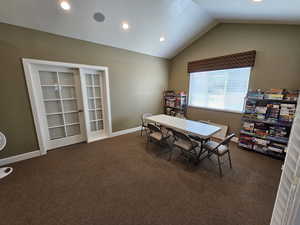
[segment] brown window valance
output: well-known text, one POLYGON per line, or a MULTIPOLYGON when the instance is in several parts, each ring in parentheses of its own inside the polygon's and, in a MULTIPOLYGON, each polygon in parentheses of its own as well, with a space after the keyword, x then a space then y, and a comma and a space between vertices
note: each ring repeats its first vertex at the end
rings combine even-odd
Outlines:
POLYGON ((256 51, 255 50, 229 55, 212 58, 206 59, 190 62, 188 64, 188 73, 199 72, 216 70, 229 69, 236 68, 249 67, 253 67, 255 63, 255 61, 256 51))

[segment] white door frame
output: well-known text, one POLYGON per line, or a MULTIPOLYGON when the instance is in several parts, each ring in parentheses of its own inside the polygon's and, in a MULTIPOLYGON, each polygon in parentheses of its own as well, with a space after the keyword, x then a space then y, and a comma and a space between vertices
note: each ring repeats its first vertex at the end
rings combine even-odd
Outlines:
MULTIPOLYGON (((47 136, 45 130, 46 128, 42 121, 43 121, 42 107, 39 103, 39 99, 40 93, 38 93, 38 88, 35 88, 34 83, 35 85, 35 77, 33 77, 33 65, 40 65, 61 66, 76 69, 80 72, 83 69, 91 69, 103 71, 104 75, 104 82, 105 86, 104 90, 106 99, 105 103, 106 115, 106 136, 102 137, 101 139, 111 136, 112 132, 111 117, 111 111, 110 94, 109 81, 108 68, 101 66, 93 66, 81 64, 68 63, 52 61, 38 60, 34 59, 22 58, 23 66, 31 105, 34 121, 36 129, 39 146, 39 150, 41 155, 45 155, 47 152, 47 136)), ((88 116, 84 114, 85 119, 88 116)), ((85 129, 86 134, 87 136, 87 132, 85 129)), ((84 98, 84 96, 81 97, 84 98)))

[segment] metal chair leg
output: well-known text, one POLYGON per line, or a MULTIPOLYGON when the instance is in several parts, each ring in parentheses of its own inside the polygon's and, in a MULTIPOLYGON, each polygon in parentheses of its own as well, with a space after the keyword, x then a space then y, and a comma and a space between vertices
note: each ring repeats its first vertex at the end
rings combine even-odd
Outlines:
POLYGON ((150 137, 147 135, 146 149, 148 149, 148 146, 150 141, 150 137))
POLYGON ((170 151, 169 154, 168 162, 169 161, 172 159, 173 150, 172 146, 168 141, 167 139, 167 145, 170 151))
POLYGON ((144 127, 142 125, 141 130, 140 136, 143 136, 143 131, 144 127))
POLYGON ((172 154, 173 152, 172 148, 169 153, 169 157, 168 160, 169 162, 172 158, 172 154))
POLYGON ((230 167, 232 170, 232 163, 231 158, 230 151, 228 151, 228 155, 230 167))
POLYGON ((220 160, 220 156, 218 156, 218 161, 219 169, 220 177, 222 177, 223 176, 222 171, 221 163, 220 160))

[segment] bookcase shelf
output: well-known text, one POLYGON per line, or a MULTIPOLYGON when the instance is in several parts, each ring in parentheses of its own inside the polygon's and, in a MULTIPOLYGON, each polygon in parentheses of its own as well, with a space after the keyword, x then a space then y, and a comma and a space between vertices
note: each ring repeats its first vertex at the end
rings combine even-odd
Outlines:
POLYGON ((248 121, 259 122, 268 124, 273 125, 284 126, 288 127, 292 127, 292 122, 285 122, 277 121, 279 122, 266 120, 261 119, 257 119, 249 118, 246 116, 248 114, 244 114, 246 115, 241 119, 244 121, 248 121))
POLYGON ((242 146, 239 143, 239 146, 240 148, 248 151, 252 151, 258 153, 268 156, 269 156, 276 159, 283 160, 285 159, 285 153, 279 153, 271 151, 267 151, 263 149, 250 149, 246 147, 242 146))
POLYGON ((264 92, 259 91, 253 92, 249 92, 245 101, 245 112, 242 118, 242 127, 240 131, 239 145, 242 149, 246 149, 252 151, 257 152, 280 159, 285 159, 285 154, 289 140, 289 136, 296 111, 297 100, 299 95, 299 91, 289 91, 282 89, 272 89, 264 92))
POLYGON ((288 138, 283 137, 267 136, 269 135, 264 136, 258 135, 254 133, 249 132, 242 130, 241 129, 240 133, 243 134, 254 137, 259 138, 265 140, 273 141, 276 142, 284 144, 288 144, 288 138))
POLYGON ((247 97, 247 99, 252 100, 264 102, 273 102, 286 103, 293 104, 297 104, 297 101, 290 100, 280 99, 260 99, 251 97, 247 97))
POLYGON ((186 94, 182 92, 177 94, 173 91, 165 91, 164 94, 164 112, 165 114, 179 117, 184 117, 186 116, 187 106, 187 98, 186 94))

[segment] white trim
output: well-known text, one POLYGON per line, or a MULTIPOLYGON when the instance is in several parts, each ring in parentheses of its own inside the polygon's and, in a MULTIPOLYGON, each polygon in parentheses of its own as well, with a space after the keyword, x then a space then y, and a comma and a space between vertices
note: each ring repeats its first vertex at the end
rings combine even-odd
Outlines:
POLYGON ((80 64, 72 63, 59 62, 55 61, 39 60, 27 58, 23 58, 23 63, 31 64, 48 65, 56 66, 69 67, 84 68, 91 69, 102 70, 106 70, 107 68, 107 67, 91 65, 80 64))
POLYGON ((41 156, 40 151, 41 150, 38 150, 30 152, 17 155, 1 159, 0 160, 0 166, 2 166, 13 163, 25 160, 36 157, 41 156))
MULTIPOLYGON (((241 111, 231 110, 223 109, 219 109, 208 107, 199 106, 191 105, 190 102, 190 97, 188 100, 187 108, 188 107, 200 109, 211 111, 221 112, 230 113, 240 114, 244 114, 246 102, 246 96, 244 97, 244 101, 243 110, 241 111)), ((243 67, 246 68, 250 68, 250 70, 247 87, 247 93, 249 92, 250 84, 252 78, 253 66, 249 66, 251 67, 243 67)), ((189 92, 188 96, 190 96, 191 77, 192 76, 191 73, 187 73, 189 74, 189 80, 188 78, 189 85, 188 94, 189 92)), ((222 70, 230 70, 228 69, 219 69, 222 70)), ((238 68, 234 68, 232 69, 236 69, 238 68)), ((213 70, 216 71, 218 70, 213 70)), ((193 73, 195 73, 194 71, 193 73)))
POLYGON ((82 89, 83 103, 84 107, 83 107, 85 118, 86 129, 87 143, 92 142, 96 140, 100 140, 104 138, 109 137, 112 132, 111 129, 111 111, 109 87, 108 73, 108 69, 102 70, 88 69, 84 68, 80 68, 81 84, 82 89), (90 111, 88 102, 87 89, 88 85, 86 85, 86 74, 91 74, 95 74, 95 73, 100 75, 100 84, 98 84, 101 89, 101 95, 100 99, 102 100, 101 103, 102 104, 99 108, 102 110, 102 114, 103 118, 102 118, 104 125, 103 130, 100 130, 92 131, 90 126, 90 122, 91 122, 89 113, 90 111))
MULTIPOLYGON (((45 154, 41 154, 40 150, 35 150, 37 151, 34 151, 22 154, 0 159, 0 166, 2 166, 17 162, 40 156, 45 154)), ((115 132, 111 133, 111 135, 109 136, 99 137, 91 140, 91 142, 99 141, 104 139, 111 138, 122 135, 131 133, 136 132, 141 130, 141 126, 133 128, 132 128, 115 132)))
POLYGON ((2 179, 7 176, 13 172, 13 168, 11 167, 4 167, 0 168, 0 179, 2 179))
POLYGON ((106 114, 107 118, 106 118, 108 122, 107 125, 107 131, 108 131, 107 135, 110 136, 112 135, 112 126, 111 109, 111 103, 110 94, 109 77, 109 70, 107 66, 104 70, 105 72, 104 74, 105 78, 105 82, 106 82, 104 86, 105 87, 105 91, 106 107, 105 106, 106 114))
POLYGON ((222 112, 229 113, 242 114, 245 112, 243 111, 236 111, 232 110, 220 109, 205 107, 200 106, 188 105, 188 107, 193 108, 195 108, 205 110, 211 111, 222 112))
POLYGON ((141 130, 141 126, 137 127, 128 129, 115 132, 112 133, 110 137, 114 137, 122 135, 131 133, 136 132, 141 130))
POLYGON ((87 144, 98 141, 106 139, 112 137, 110 136, 102 136, 98 137, 94 137, 90 138, 90 139, 87 143, 87 144))
MULTIPOLYGON (((106 136, 108 137, 111 135, 112 131, 110 92, 109 85, 109 76, 107 67, 79 64, 51 61, 22 58, 25 75, 25 77, 28 89, 32 111, 37 135, 40 148, 40 154, 43 155, 50 149, 48 145, 47 138, 45 131, 45 126, 42 115, 43 115, 41 106, 37 103, 39 102, 38 96, 42 96, 40 92, 39 94, 37 88, 34 88, 35 79, 37 79, 33 74, 33 65, 54 66, 65 67, 70 68, 74 68, 79 70, 79 76, 82 69, 86 69, 99 70, 104 72, 105 90, 105 94, 106 100, 105 98, 106 122, 106 136)), ((82 130, 85 132, 85 136, 87 136, 87 130, 86 128, 82 130)), ((80 86, 81 92, 82 96, 82 86, 82 82, 80 86)), ((86 119, 85 124, 86 126, 86 119)), ((102 137, 105 138, 105 136, 102 137)))
POLYGON ((23 59, 23 66, 25 74, 26 83, 28 88, 27 88, 29 95, 34 121, 35 126, 39 145, 40 150, 39 150, 41 155, 45 155, 47 151, 46 148, 46 144, 43 137, 43 129, 42 125, 39 121, 43 120, 40 117, 39 108, 37 104, 38 100, 36 91, 38 91, 33 86, 34 83, 32 74, 32 70, 31 63, 30 65, 31 60, 25 59, 23 59))

